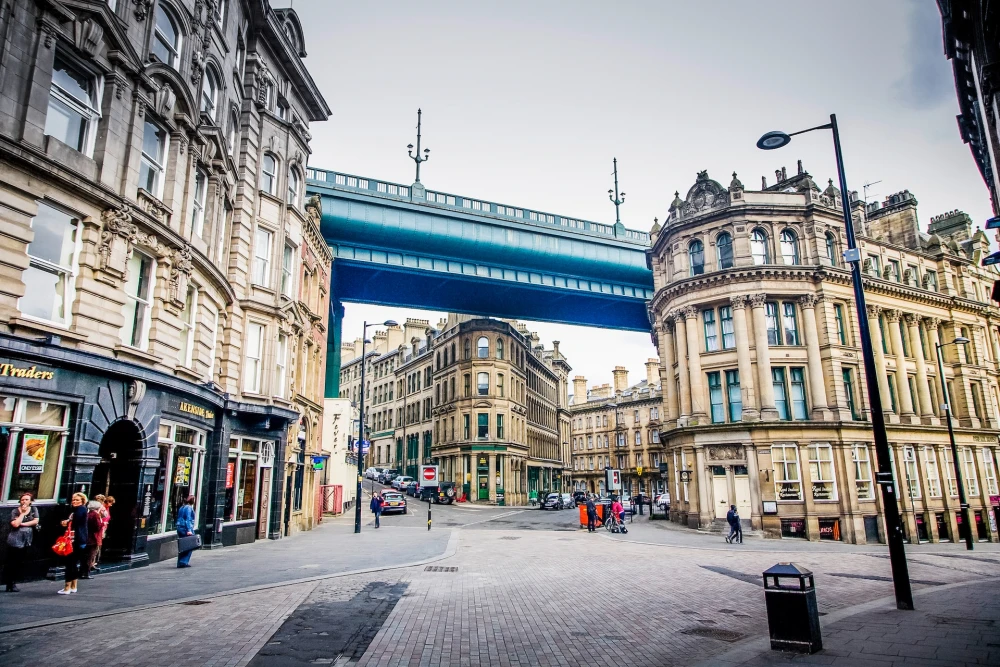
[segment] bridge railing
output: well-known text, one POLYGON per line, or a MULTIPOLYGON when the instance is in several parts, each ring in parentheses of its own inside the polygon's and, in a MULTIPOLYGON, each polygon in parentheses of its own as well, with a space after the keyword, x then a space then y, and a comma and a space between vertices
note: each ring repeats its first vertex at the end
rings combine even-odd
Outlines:
MULTIPOLYGON (((628 229, 624 229, 624 236, 616 235, 614 226, 519 207, 515 207, 441 192, 427 190, 424 197, 427 202, 437 206, 469 211, 503 219, 581 230, 593 234, 626 240, 645 245, 650 245, 649 233, 628 229)), ((309 168, 306 175, 307 179, 343 190, 354 191, 400 201, 411 201, 411 190, 409 186, 326 170, 309 168)))

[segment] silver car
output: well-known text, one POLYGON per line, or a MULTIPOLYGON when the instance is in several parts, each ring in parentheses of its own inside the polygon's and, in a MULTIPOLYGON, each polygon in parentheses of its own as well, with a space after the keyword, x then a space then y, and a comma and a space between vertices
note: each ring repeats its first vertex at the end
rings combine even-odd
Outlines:
POLYGON ((567 509, 572 509, 576 507, 576 503, 572 495, 568 493, 560 494, 560 499, 562 508, 567 509))

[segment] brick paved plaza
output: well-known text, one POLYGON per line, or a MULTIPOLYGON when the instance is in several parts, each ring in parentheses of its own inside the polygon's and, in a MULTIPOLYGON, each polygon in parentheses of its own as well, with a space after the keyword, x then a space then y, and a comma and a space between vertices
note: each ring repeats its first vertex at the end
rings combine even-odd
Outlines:
POLYGON ((276 542, 195 554, 193 569, 178 571, 168 563, 153 565, 139 577, 133 572, 106 574, 81 583, 78 596, 56 597, 57 582, 26 583, 21 594, 0 596, 0 661, 6 666, 63 663, 78 665, 362 665, 373 667, 432 665, 760 665, 793 661, 814 664, 1000 664, 1000 605, 997 600, 1000 551, 984 543, 970 556, 958 545, 913 546, 908 551, 917 612, 894 611, 885 547, 748 539, 743 546, 727 546, 719 535, 706 535, 637 517, 625 539, 602 532, 591 535, 575 526, 575 513, 505 508, 434 507, 434 530, 427 532, 425 512, 385 518, 378 532, 368 523, 358 537, 348 516, 312 532, 276 542), (793 656, 769 651, 760 573, 774 563, 789 560, 815 572, 825 650, 812 656, 793 656))

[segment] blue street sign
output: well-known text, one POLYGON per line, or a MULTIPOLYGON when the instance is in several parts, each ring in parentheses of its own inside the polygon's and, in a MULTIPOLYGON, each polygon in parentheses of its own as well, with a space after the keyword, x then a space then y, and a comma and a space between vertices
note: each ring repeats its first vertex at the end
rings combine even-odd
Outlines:
POLYGON ((985 229, 1000 229, 1000 216, 996 216, 987 220, 985 224, 985 229))
POLYGON ((367 440, 363 440, 361 441, 362 451, 362 455, 367 455, 369 451, 371 442, 367 440))
POLYGON ((995 265, 1000 263, 1000 251, 991 254, 982 259, 982 266, 986 266, 995 265))

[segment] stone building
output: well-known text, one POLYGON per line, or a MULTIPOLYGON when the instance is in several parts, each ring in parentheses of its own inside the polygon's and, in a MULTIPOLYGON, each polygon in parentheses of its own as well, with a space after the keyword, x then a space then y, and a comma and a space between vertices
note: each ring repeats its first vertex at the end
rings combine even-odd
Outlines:
MULTIPOLYGON (((697 528, 722 519, 730 503, 738 505, 742 517, 767 535, 864 543, 885 539, 879 497, 874 483, 875 461, 851 276, 841 256, 846 246, 839 192, 832 184, 821 190, 799 164, 798 174, 776 171, 777 183, 756 191, 745 189, 735 174, 727 188, 701 172, 683 200, 676 193, 663 226, 653 224, 651 256, 656 294, 650 306, 660 356, 664 406, 661 438, 666 445, 672 520, 697 528)), ((868 311, 896 478, 903 489, 899 503, 909 541, 959 540, 957 489, 947 430, 942 420, 942 382, 947 387, 956 418, 954 427, 978 537, 996 541, 997 439, 1000 429, 997 380, 1000 358, 1000 313, 987 295, 997 273, 978 266, 989 244, 964 213, 955 211, 932 218, 926 233, 919 227, 916 199, 906 191, 865 207, 852 192, 852 213, 858 223, 868 311), (935 347, 943 344, 944 375, 939 374, 935 347), (949 344, 960 336, 971 339, 968 345, 949 344)))
POLYGON ((623 490, 629 493, 657 494, 666 491, 666 478, 660 475, 660 465, 668 460, 661 437, 663 401, 660 383, 658 359, 649 359, 646 363, 646 379, 634 385, 628 385, 628 371, 620 365, 613 370, 614 386, 606 384, 592 387, 588 392, 586 378, 579 376, 573 378, 573 395, 569 411, 571 426, 572 487, 576 490, 605 495, 605 467, 622 470, 623 490))
POLYGON ((305 51, 299 19, 292 10, 272 10, 265 0, 68 1, 6 3, 0 13, 0 28, 5 36, 0 73, 4 93, 0 113, 0 363, 4 377, 0 415, 1 504, 12 505, 21 491, 35 492, 42 514, 43 544, 53 541, 71 491, 116 496, 104 558, 138 565, 175 554, 175 512, 188 494, 197 497, 197 525, 208 548, 279 536, 310 521, 291 518, 312 508, 301 465, 303 455, 318 446, 315 374, 325 353, 324 332, 315 319, 327 309, 321 288, 331 261, 303 207, 303 177, 309 150, 308 123, 327 119, 330 111, 304 66, 305 51))
MULTIPOLYGON (((556 344, 547 351, 523 324, 452 314, 432 328, 427 320, 408 319, 402 327, 391 326, 375 334, 365 356, 365 413, 371 441, 370 465, 394 468, 404 475, 416 476, 418 465, 434 461, 442 466, 442 478, 455 482, 471 501, 495 502, 498 488, 504 490, 507 504, 527 502, 530 494, 563 488, 563 477, 569 473, 569 418, 567 378, 571 368, 556 344)), ((341 396, 357 403, 360 395, 361 340, 342 346, 341 396)))

